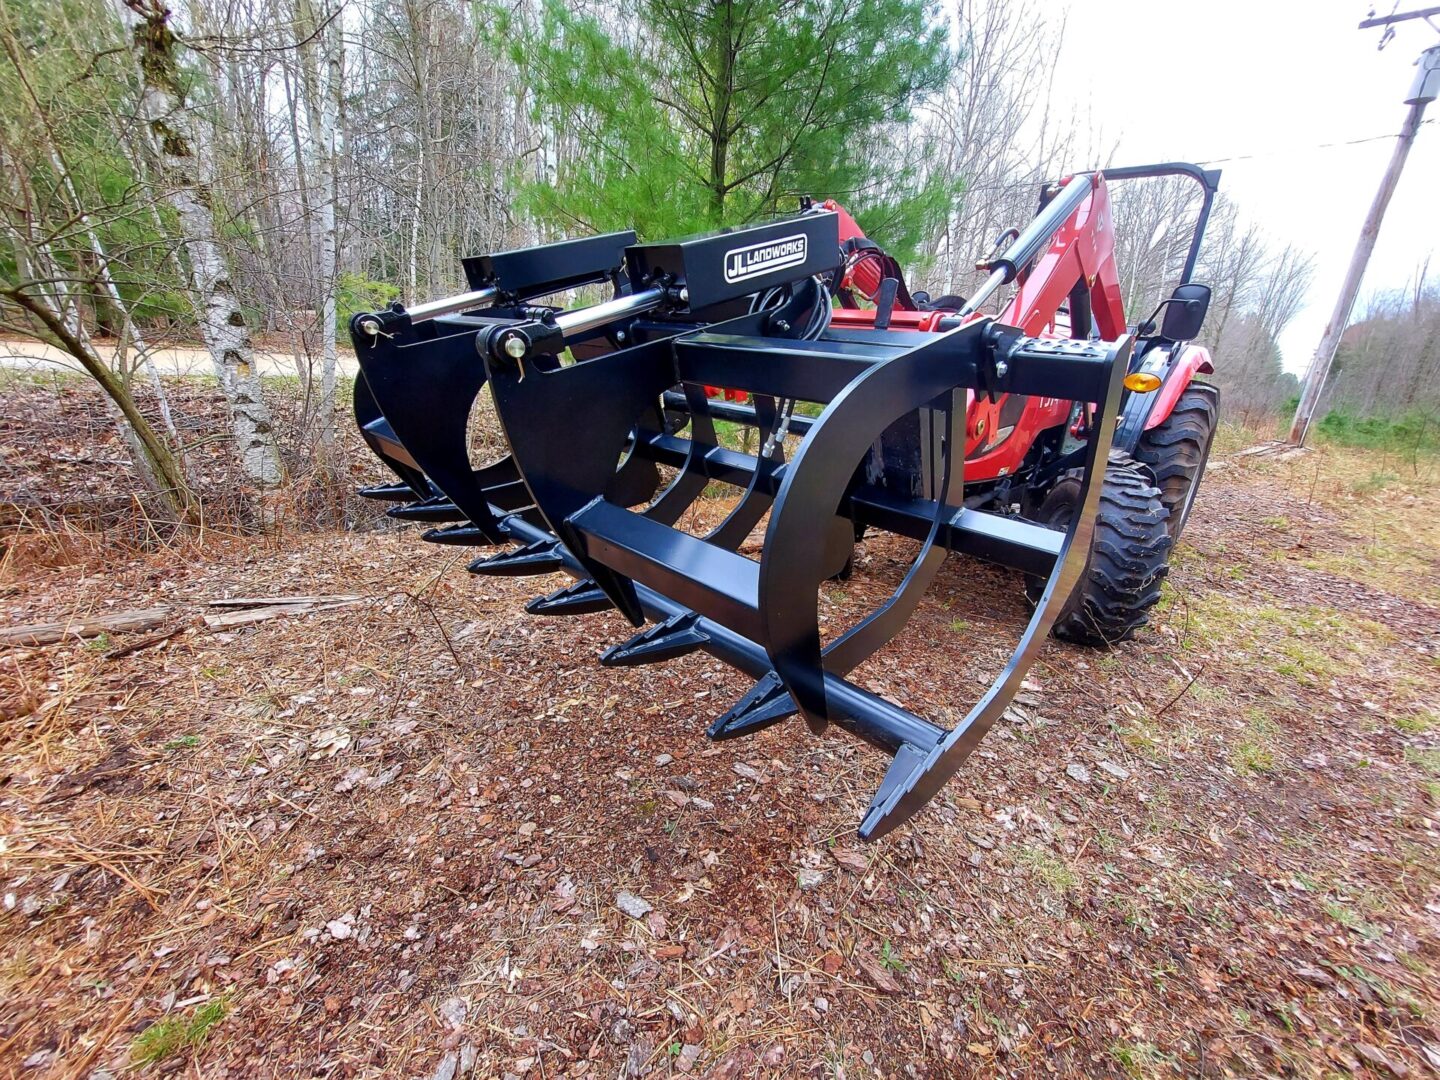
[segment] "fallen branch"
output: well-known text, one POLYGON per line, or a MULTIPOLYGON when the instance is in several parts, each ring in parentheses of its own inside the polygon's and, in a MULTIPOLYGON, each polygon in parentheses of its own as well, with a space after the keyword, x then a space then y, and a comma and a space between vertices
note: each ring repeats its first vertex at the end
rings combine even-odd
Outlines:
POLYGON ((359 596, 342 595, 329 597, 246 598, 238 600, 210 601, 212 606, 233 607, 241 609, 203 616, 206 626, 212 630, 220 630, 247 625, 289 615, 299 615, 313 613, 358 603, 366 598, 359 596))
POLYGON ((162 643, 171 639, 184 631, 188 627, 182 624, 156 635, 150 636, 110 651, 104 654, 104 660, 115 660, 162 643))
POLYGON ((95 637, 103 633, 151 630, 163 625, 170 613, 170 607, 161 606, 147 609, 129 610, 106 615, 77 618, 57 622, 30 624, 0 629, 0 646, 33 646, 53 644, 73 637, 84 638, 95 637))
POLYGON ((337 604, 360 602, 364 597, 354 594, 337 594, 335 595, 305 595, 266 597, 240 597, 219 599, 208 601, 208 606, 230 608, 248 608, 311 604, 337 604))
POLYGON ((1288 460, 1310 452, 1310 447, 1296 446, 1288 442, 1276 440, 1264 442, 1235 453, 1234 457, 1239 458, 1255 456, 1272 456, 1279 460, 1288 460))

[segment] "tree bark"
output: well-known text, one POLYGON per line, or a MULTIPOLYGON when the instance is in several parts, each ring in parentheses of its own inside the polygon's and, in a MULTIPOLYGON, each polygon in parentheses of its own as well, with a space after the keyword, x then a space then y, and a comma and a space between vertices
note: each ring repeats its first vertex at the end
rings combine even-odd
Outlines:
POLYGON ((168 23, 170 12, 160 0, 125 0, 126 6, 140 16, 133 28, 134 46, 143 81, 141 112, 153 139, 166 197, 177 213, 189 262, 193 296, 200 318, 201 331, 229 404, 234 440, 245 475, 262 493, 279 485, 284 478, 269 412, 263 400, 249 333, 220 248, 210 190, 202 177, 194 126, 186 110, 175 49, 177 40, 168 23))
POLYGON ((165 605, 151 608, 125 611, 96 616, 79 617, 62 621, 22 625, 0 629, 0 646, 21 646, 32 647, 56 643, 73 637, 86 638, 114 632, 130 632, 153 629, 164 624, 170 614, 170 608, 165 605))

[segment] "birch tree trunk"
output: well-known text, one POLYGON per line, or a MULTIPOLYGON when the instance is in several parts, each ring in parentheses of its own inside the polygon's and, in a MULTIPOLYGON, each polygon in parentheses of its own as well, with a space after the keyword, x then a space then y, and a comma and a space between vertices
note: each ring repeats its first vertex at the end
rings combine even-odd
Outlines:
POLYGON ((143 81, 141 112, 153 139, 165 195, 177 213, 190 266, 193 297, 199 311, 202 334, 228 402, 237 454, 246 476, 262 493, 279 485, 283 477, 270 415, 263 401, 249 333, 219 245, 210 189, 203 179, 195 126, 185 108, 176 51, 177 40, 168 23, 170 12, 160 0, 125 0, 126 6, 141 17, 133 28, 134 46, 143 81))

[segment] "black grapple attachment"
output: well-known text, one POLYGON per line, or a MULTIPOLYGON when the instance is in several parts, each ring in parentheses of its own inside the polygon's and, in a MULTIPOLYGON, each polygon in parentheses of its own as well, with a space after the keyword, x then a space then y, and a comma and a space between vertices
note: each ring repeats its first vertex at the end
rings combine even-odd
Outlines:
POLYGON ((464 267, 470 292, 407 309, 397 304, 387 310, 355 316, 350 327, 361 369, 354 391, 354 412, 365 442, 402 482, 362 489, 361 496, 401 503, 387 511, 393 518, 449 525, 426 533, 428 541, 453 544, 499 544, 508 540, 497 524, 504 515, 528 510, 532 505, 509 455, 477 469, 471 465, 467 434, 471 409, 486 380, 483 366, 477 362, 474 341, 477 330, 503 322, 523 322, 543 310, 532 306, 538 298, 584 285, 604 285, 619 290, 624 250, 636 240, 630 231, 465 259, 464 267))
MULTIPOLYGON (((894 759, 859 828, 862 838, 880 837, 915 814, 953 774, 1006 707, 1086 563, 1130 342, 1039 339, 974 314, 983 294, 937 332, 832 328, 830 287, 842 260, 836 214, 814 210, 779 221, 666 243, 638 244, 625 234, 466 261, 472 293, 434 305, 357 316, 351 329, 364 378, 357 382, 356 412, 367 439, 404 483, 372 493, 407 500, 394 516, 448 524, 425 535, 441 542, 515 545, 476 561, 472 570, 503 575, 569 572, 576 582, 526 605, 535 614, 562 615, 617 609, 638 631, 600 656, 606 666, 634 666, 702 651, 752 675, 756 684, 708 729, 712 739, 739 738, 796 715, 816 734, 832 724, 891 754, 894 759), (949 730, 849 681, 852 670, 901 632, 949 551, 975 555, 1049 580, 1005 669, 959 724, 949 730), (1069 460, 1083 471, 1079 507, 1065 533, 965 505, 964 425, 972 398, 1007 393, 1087 402, 1089 439, 1069 460), (865 529, 894 532, 919 542, 913 564, 887 599, 845 632, 822 641, 817 600, 820 587, 845 566, 855 540, 865 529), (483 469, 470 466, 463 432, 472 402, 487 381, 511 456, 483 469), (739 494, 723 521, 700 536, 677 527, 686 511, 715 483, 739 494), (609 283, 614 299, 574 310, 534 306, 534 298, 582 283, 609 283), (908 433, 908 472, 877 466, 875 451, 900 430, 908 433), (717 437, 717 420, 754 427, 753 453, 726 448, 717 437), (759 559, 741 554, 741 545, 768 515, 759 559), (748 402, 711 400, 714 386, 745 393, 748 402)), ((1076 204, 1050 209, 1052 234, 1076 204)))

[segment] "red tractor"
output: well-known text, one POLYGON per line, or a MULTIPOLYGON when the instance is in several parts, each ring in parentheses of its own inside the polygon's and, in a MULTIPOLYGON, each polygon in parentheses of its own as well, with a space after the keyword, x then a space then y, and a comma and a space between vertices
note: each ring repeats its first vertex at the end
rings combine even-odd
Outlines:
MULTIPOLYGON (((1172 175, 1193 177, 1204 193, 1189 250, 1175 293, 1137 327, 1123 406, 1113 440, 1087 573, 1054 625, 1055 635, 1079 643, 1104 646, 1130 639, 1158 600, 1170 553, 1187 520, 1207 460, 1219 416, 1218 388, 1194 377, 1214 371, 1207 348, 1188 343, 1199 331, 1209 302, 1210 288, 1190 282, 1220 174, 1184 163, 1156 166, 1106 170, 1087 201, 1055 232, 1043 254, 1016 272, 1017 289, 997 318, 1036 337, 1117 339, 1128 331, 1115 260, 1115 238, 1107 182, 1172 175)), ((1064 453, 1085 440, 1092 411, 1057 397, 971 394, 966 399, 965 505, 1000 509, 1063 530, 1076 510, 1080 488, 1077 459, 1064 453)), ((841 238, 847 254, 833 326, 874 327, 878 316, 891 329, 934 333, 950 327, 965 298, 912 296, 904 287, 898 266, 871 242, 843 207, 828 201, 822 205, 840 215, 841 238)), ((1032 600, 1044 583, 1030 580, 1032 600)))

